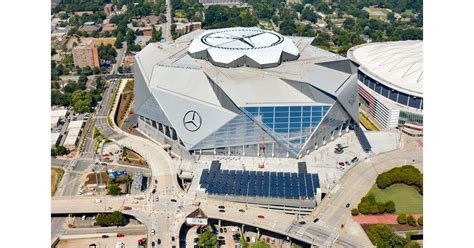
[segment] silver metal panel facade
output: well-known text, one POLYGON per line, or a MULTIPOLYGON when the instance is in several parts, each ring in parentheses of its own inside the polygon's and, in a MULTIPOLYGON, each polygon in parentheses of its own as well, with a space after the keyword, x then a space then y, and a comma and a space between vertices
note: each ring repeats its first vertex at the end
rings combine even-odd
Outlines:
POLYGON ((307 141, 305 145, 301 150, 300 156, 303 156, 306 152, 310 152, 322 146, 336 138, 341 136, 351 122, 351 118, 344 109, 339 102, 336 102, 331 108, 328 113, 313 133, 312 137, 307 141))

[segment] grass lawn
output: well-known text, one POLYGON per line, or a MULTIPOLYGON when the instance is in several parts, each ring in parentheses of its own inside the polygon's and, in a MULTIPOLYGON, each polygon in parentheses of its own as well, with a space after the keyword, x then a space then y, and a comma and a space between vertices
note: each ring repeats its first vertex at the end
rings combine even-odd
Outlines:
POLYGON ((383 190, 379 189, 375 183, 369 193, 373 193, 375 196, 377 202, 385 202, 391 200, 395 203, 396 211, 397 214, 401 213, 412 214, 419 213, 423 213, 423 198, 421 194, 419 194, 417 190, 410 186, 402 184, 394 184, 383 190))
POLYGON ((176 10, 175 13, 175 17, 178 18, 186 18, 186 13, 184 11, 180 10, 176 10))

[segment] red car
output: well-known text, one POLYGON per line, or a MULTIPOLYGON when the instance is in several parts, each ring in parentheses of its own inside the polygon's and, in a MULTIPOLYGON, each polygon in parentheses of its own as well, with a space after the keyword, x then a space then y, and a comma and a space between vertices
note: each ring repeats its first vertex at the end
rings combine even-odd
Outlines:
POLYGON ((262 219, 264 219, 264 216, 262 215, 258 215, 257 218, 262 219))
POLYGON ((119 233, 118 232, 117 237, 124 237, 125 235, 121 233, 119 233))
POLYGON ((124 210, 132 210, 132 208, 128 206, 124 206, 124 210))
POLYGON ((345 163, 343 162, 339 162, 337 163, 341 166, 345 166, 345 163))

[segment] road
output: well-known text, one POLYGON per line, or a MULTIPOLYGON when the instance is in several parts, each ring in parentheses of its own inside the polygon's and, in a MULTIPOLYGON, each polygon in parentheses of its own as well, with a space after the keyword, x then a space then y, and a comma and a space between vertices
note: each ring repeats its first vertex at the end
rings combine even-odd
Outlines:
POLYGON ((111 71, 110 75, 114 75, 118 73, 117 72, 118 69, 122 64, 125 54, 127 50, 127 44, 126 42, 122 42, 122 46, 124 46, 120 49, 118 49, 118 53, 116 58, 116 62, 113 66, 111 70, 111 71))
POLYGON ((163 33, 164 34, 164 38, 168 41, 172 41, 171 29, 172 21, 171 13, 172 9, 171 0, 166 0, 166 12, 165 14, 167 22, 166 23, 166 27, 163 33))
POLYGON ((414 147, 408 147, 404 149, 392 151, 369 158, 361 162, 350 170, 344 176, 311 215, 304 217, 306 221, 310 222, 319 217, 319 224, 337 228, 339 233, 344 236, 353 240, 359 240, 359 242, 367 242, 365 235, 362 240, 359 232, 352 232, 346 228, 341 228, 341 223, 346 226, 353 224, 350 212, 350 209, 356 207, 362 197, 366 195, 374 183, 379 174, 392 168, 407 164, 407 162, 415 160, 414 165, 422 171, 423 149, 414 147), (351 204, 347 209, 346 204, 351 204))

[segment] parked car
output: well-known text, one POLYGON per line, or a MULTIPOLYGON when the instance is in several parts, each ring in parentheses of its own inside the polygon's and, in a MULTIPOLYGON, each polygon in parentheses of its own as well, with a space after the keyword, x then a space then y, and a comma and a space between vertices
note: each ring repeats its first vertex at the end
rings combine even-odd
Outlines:
POLYGON ((109 235, 102 235, 102 238, 109 238, 109 235))
POLYGON ((119 233, 115 236, 120 237, 125 237, 125 235, 121 233, 119 233))
POLYGON ((158 239, 157 242, 158 245, 162 244, 161 243, 161 239, 158 239))
POLYGON ((346 208, 349 208, 350 204, 351 203, 347 203, 346 206, 346 208))
POLYGON ((155 229, 152 229, 151 231, 151 235, 155 235, 156 232, 155 229))
POLYGON ((313 220, 313 223, 315 223, 319 221, 319 218, 317 218, 313 220))
POLYGON ((171 199, 171 202, 177 202, 177 200, 175 199, 171 199))
POLYGON ((304 225, 307 223, 304 221, 299 221, 299 224, 304 225))
POLYGON ((221 205, 217 207, 220 209, 224 209, 226 207, 222 205, 221 205))
POLYGON ((353 163, 355 163, 359 161, 358 157, 354 157, 351 161, 353 163))
POLYGON ((246 211, 243 209, 239 209, 239 212, 244 213, 246 211))
POLYGON ((221 209, 218 211, 221 213, 225 213, 225 210, 221 209))
POLYGON ((124 210, 132 210, 132 208, 128 206, 124 206, 124 210))
POLYGON ((264 219, 264 216, 262 215, 258 215, 257 218, 262 219, 264 219))
POLYGON ((344 162, 339 162, 337 163, 341 166, 344 166, 345 165, 344 162))

